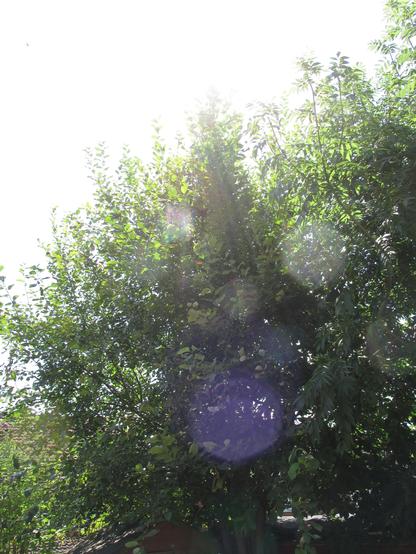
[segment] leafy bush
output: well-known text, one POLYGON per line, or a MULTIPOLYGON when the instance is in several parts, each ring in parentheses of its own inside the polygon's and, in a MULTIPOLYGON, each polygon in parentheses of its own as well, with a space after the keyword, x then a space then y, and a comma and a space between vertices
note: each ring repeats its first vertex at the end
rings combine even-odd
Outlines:
POLYGON ((0 543, 2 552, 30 552, 40 548, 46 553, 52 548, 57 530, 52 526, 58 517, 59 508, 53 502, 57 478, 56 471, 63 442, 61 434, 62 430, 58 431, 56 421, 52 420, 50 414, 35 415, 26 409, 22 408, 0 422, 0 432, 0 543))
MULTIPOLYGON (((190 145, 171 152, 156 138, 152 161, 146 166, 126 151, 114 176, 109 170, 104 147, 90 154, 90 173, 96 184, 94 204, 76 211, 54 225, 54 238, 46 248, 48 267, 26 269, 27 297, 19 299, 4 288, 3 331, 15 376, 25 378, 32 366, 33 389, 45 407, 64 418, 66 443, 58 459, 48 452, 38 477, 28 456, 19 482, 3 481, 5 497, 19 517, 6 540, 31 544, 28 530, 60 528, 75 524, 86 530, 105 524, 172 519, 208 527, 221 538, 224 552, 265 552, 266 521, 276 519, 289 497, 303 534, 298 552, 311 552, 320 529, 305 522, 305 516, 323 512, 335 518, 353 516, 365 531, 380 530, 391 538, 416 536, 414 521, 410 516, 415 498, 415 369, 414 324, 416 300, 414 246, 416 236, 414 187, 416 173, 415 62, 413 49, 415 2, 388 2, 392 22, 378 48, 390 60, 374 84, 344 56, 336 55, 326 68, 313 59, 301 60, 299 85, 304 101, 295 111, 281 105, 257 105, 246 119, 212 99, 190 124, 190 145), (35 480, 40 491, 35 502, 21 490, 35 480), (56 464, 59 481, 45 479, 52 464, 56 464), (33 518, 23 527, 21 517, 33 518)), ((5 471, 10 472, 16 443, 3 443, 5 471)))

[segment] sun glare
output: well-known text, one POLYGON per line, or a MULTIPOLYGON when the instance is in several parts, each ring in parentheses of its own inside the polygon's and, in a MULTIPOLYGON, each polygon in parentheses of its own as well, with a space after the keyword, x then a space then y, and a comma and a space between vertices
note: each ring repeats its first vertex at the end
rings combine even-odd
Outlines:
POLYGON ((248 102, 279 97, 295 80, 295 59, 311 51, 324 60, 340 50, 373 68, 375 58, 367 50, 369 38, 378 36, 382 27, 382 0, 351 1, 342 14, 340 4, 327 0, 314 2, 302 1, 295 4, 268 0, 211 2, 185 0, 144 2, 129 0, 58 3, 51 0, 3 2, 0 8, 0 59, 3 85, 0 94, 0 145, 2 156, 0 179, 3 186, 3 200, 0 213, 1 261, 12 278, 21 262, 35 263, 41 258, 35 238, 47 239, 50 232, 49 216, 52 207, 58 205, 66 212, 91 198, 92 187, 86 177, 83 149, 105 140, 117 161, 123 144, 128 144, 134 153, 145 158, 149 155, 152 119, 160 118, 169 141, 185 127, 185 112, 190 111, 205 98, 208 90, 214 88, 238 107, 243 107, 248 102), (31 228, 33 238, 28 241, 25 229, 31 228), (13 244, 7 238, 11 228, 14 236, 13 244))

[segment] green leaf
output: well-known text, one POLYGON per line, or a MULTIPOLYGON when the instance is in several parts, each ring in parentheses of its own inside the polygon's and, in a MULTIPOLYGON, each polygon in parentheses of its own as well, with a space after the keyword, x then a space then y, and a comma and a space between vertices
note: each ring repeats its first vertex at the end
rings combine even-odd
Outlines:
POLYGON ((289 467, 288 474, 290 480, 294 480, 297 476, 299 472, 300 468, 300 467, 299 463, 295 462, 289 467))
POLYGON ((144 538, 148 538, 152 537, 156 535, 160 532, 160 530, 156 528, 149 530, 144 536, 144 538))
POLYGON ((140 545, 138 540, 131 540, 125 543, 125 547, 129 549, 132 549, 140 545))
POLYGON ((160 445, 155 445, 149 449, 149 453, 150 453, 156 456, 162 456, 166 454, 166 449, 164 446, 160 445))
POLYGON ((311 521, 310 523, 312 527, 316 530, 320 532, 323 530, 323 525, 316 521, 311 521))
POLYGON ((177 355, 180 355, 190 352, 190 348, 186 346, 187 347, 184 347, 177 351, 177 355))
POLYGON ((189 454, 192 456, 194 456, 198 454, 198 447, 197 443, 193 442, 192 443, 189 448, 189 454))

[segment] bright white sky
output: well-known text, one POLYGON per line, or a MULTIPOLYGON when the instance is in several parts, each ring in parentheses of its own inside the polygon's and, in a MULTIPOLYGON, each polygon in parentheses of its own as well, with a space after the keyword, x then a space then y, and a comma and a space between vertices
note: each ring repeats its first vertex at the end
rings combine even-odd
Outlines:
POLYGON ((377 57, 366 48, 369 41, 380 36, 383 28, 383 0, 208 0, 1 0, 0 5, 0 263, 6 266, 6 274, 14 280, 20 263, 36 263, 43 259, 36 240, 48 238, 52 206, 58 206, 67 212, 91 198, 92 186, 86 178, 84 149, 104 140, 118 156, 123 144, 128 144, 134 154, 144 157, 148 154, 152 119, 160 117, 170 133, 183 125, 184 114, 213 87, 240 106, 252 100, 277 98, 295 80, 294 61, 301 55, 313 53, 324 62, 338 51, 373 69, 377 57))

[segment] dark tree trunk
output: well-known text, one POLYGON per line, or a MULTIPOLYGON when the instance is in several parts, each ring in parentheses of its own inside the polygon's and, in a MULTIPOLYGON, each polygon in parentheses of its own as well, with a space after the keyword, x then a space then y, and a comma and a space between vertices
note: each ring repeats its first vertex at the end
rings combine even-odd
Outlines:
POLYGON ((255 544, 255 554, 265 554, 265 538, 266 516, 264 507, 261 504, 258 508, 256 516, 256 521, 255 544))
POLYGON ((244 536, 238 533, 239 534, 236 533, 237 553, 240 554, 250 554, 248 551, 246 541, 247 543, 247 538, 244 536))
POLYGON ((219 535, 221 546, 222 547, 221 554, 235 554, 235 550, 233 547, 233 542, 232 537, 229 530, 226 525, 224 525, 224 524, 220 526, 219 531, 219 535))

